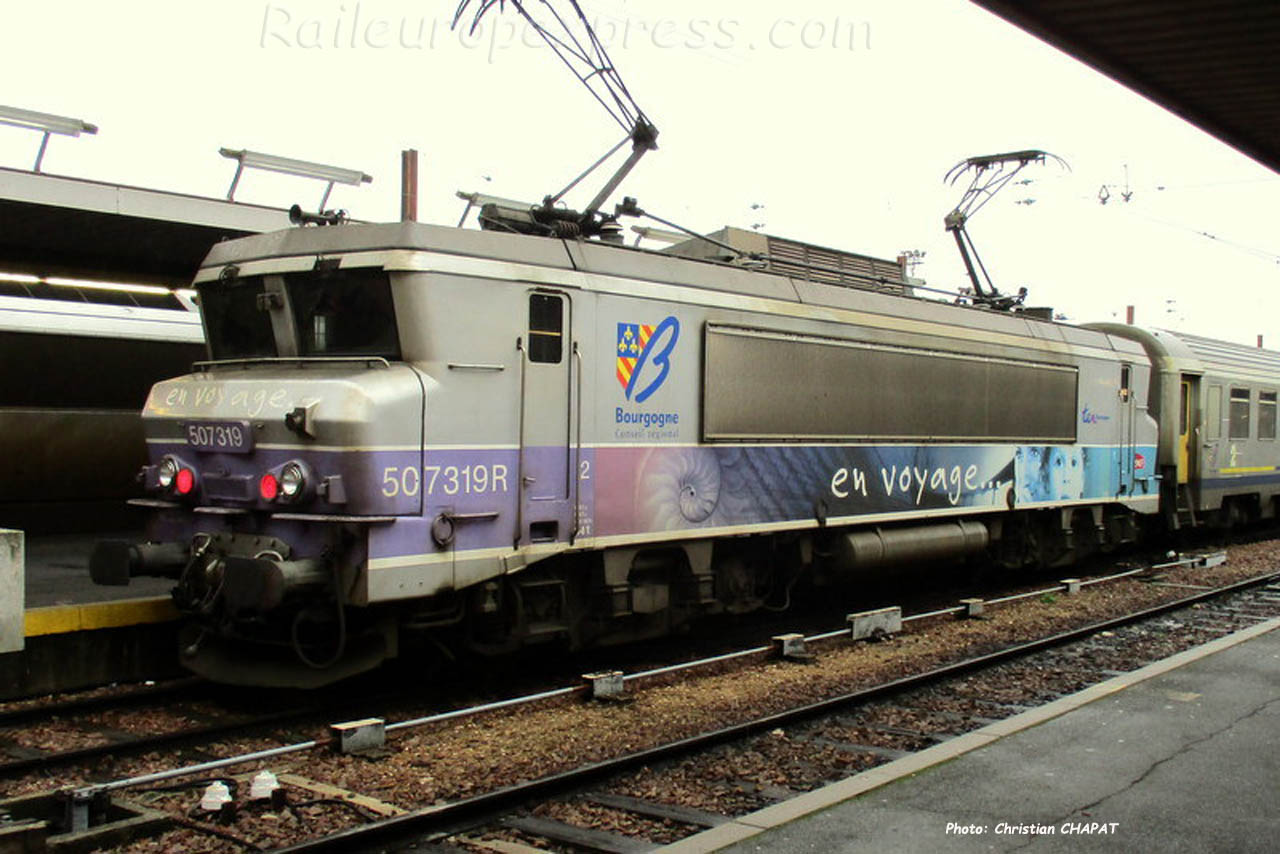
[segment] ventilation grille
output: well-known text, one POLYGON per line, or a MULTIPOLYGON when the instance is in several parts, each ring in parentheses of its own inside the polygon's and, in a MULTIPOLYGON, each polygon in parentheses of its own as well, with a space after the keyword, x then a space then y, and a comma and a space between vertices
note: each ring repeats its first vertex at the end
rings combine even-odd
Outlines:
POLYGON ((876 258, 819 247, 791 240, 768 237, 768 268, 774 272, 809 281, 901 294, 908 292, 902 268, 896 263, 876 258))

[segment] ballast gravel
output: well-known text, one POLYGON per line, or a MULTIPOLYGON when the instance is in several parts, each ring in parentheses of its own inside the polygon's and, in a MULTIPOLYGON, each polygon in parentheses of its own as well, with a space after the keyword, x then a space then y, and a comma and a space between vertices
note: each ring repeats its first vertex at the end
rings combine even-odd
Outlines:
MULTIPOLYGON (((628 703, 548 702, 394 733, 377 759, 347 756, 319 750, 282 758, 263 766, 375 798, 408 810, 461 798, 754 719, 922 671, 953 661, 1187 596, 1188 588, 1129 579, 1087 587, 1074 597, 1059 593, 991 607, 981 621, 941 617, 908 626, 904 633, 878 643, 854 643, 842 639, 810 646, 815 660, 804 664, 757 658, 631 687, 628 703)), ((679 764, 663 771, 661 787, 652 771, 634 773, 615 791, 709 811, 745 812, 770 802, 762 793, 778 779, 807 781, 804 762, 813 768, 809 784, 818 785, 829 767, 844 767, 851 773, 875 764, 877 758, 831 747, 813 739, 794 744, 784 735, 764 736, 726 760, 716 794, 708 797, 705 776, 682 787, 679 764), (779 763, 789 766, 780 778, 779 763)), ((204 854, 246 850, 227 834, 273 848, 365 820, 354 811, 332 804, 316 804, 301 816, 292 812, 247 814, 230 825, 203 832, 187 826, 116 849, 125 852, 189 851, 204 854)), ((1227 564, 1211 568, 1169 570, 1169 580, 1179 585, 1217 586, 1255 576, 1277 565, 1277 542, 1231 546, 1227 564)), ((588 825, 613 830, 647 822, 660 840, 675 830, 662 822, 637 818, 591 804, 548 807, 550 817, 587 816, 588 825)), ((929 726, 947 726, 945 716, 982 716, 997 709, 1006 691, 998 676, 991 676, 985 703, 937 698, 941 717, 929 726)), ((160 795, 131 794, 193 822, 187 815, 198 798, 198 792, 160 795)), ((157 754, 120 763, 111 770, 117 775, 176 764, 174 757, 157 754)), ((260 739, 226 740, 203 749, 210 756, 267 747, 260 739)), ((1081 687, 1047 672, 1037 676, 1046 697, 1081 687)), ((1178 634, 1174 630, 1152 640, 1153 651, 1178 645, 1178 634)), ((81 783, 95 772, 71 769, 59 783, 81 783)), ((30 778, 5 787, 7 796, 30 790, 30 778)), ((1116 670, 1128 668, 1104 653, 1096 665, 1116 670)), ((884 723, 911 730, 911 719, 884 723)), ((311 797, 300 791, 290 793, 295 803, 311 797)), ((259 770, 247 766, 235 769, 238 774, 259 770)), ((885 747, 908 746, 891 740, 885 747)), ((1025 680, 1018 695, 1025 701, 1025 680)))

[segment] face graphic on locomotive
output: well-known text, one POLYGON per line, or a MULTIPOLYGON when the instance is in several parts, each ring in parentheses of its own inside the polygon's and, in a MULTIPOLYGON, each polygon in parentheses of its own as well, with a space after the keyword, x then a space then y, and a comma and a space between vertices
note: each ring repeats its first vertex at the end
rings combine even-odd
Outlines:
POLYGON ((1018 502, 1024 503, 1078 499, 1084 496, 1084 475, 1083 454, 1082 449, 1056 446, 1020 446, 1015 453, 1015 478, 1018 502))

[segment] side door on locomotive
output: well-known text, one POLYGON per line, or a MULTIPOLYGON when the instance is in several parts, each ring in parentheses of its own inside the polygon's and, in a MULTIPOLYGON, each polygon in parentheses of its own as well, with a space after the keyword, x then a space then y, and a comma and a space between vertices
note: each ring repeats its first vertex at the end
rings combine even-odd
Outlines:
POLYGON ((579 425, 575 414, 580 406, 581 353, 572 333, 574 326, 574 300, 567 290, 536 287, 527 291, 528 327, 521 360, 519 435, 519 499, 516 543, 521 546, 570 540, 575 528, 576 481, 574 438, 579 425))

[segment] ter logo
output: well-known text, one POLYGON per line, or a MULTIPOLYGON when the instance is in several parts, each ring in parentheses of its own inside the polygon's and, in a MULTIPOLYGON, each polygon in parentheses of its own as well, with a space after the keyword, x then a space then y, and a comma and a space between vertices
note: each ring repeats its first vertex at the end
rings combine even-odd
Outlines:
POLYGON ((643 403, 664 383, 670 371, 670 357, 679 337, 680 327, 676 317, 669 316, 656 326, 624 323, 617 324, 618 336, 616 351, 616 376, 625 393, 626 399, 638 403, 643 403))

